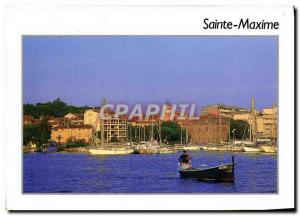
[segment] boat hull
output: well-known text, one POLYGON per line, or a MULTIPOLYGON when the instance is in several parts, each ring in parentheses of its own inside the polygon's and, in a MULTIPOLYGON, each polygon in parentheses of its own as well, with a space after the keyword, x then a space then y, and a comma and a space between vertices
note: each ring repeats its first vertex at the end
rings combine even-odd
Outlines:
POLYGON ((183 149, 186 150, 192 151, 196 151, 200 150, 200 146, 184 146, 183 149))
POLYGON ((244 151, 243 147, 238 146, 234 146, 229 148, 231 150, 229 151, 236 152, 244 152, 244 151))
POLYGON ((254 147, 248 147, 244 146, 243 148, 245 152, 256 153, 262 151, 258 148, 254 147))
POLYGON ((200 180, 206 181, 223 182, 233 182, 234 180, 234 164, 232 163, 233 164, 228 164, 215 167, 206 169, 193 169, 179 170, 179 173, 182 178, 194 178, 200 180))
POLYGON ((207 149, 205 150, 210 151, 218 151, 218 148, 216 147, 207 147, 207 149))
POLYGON ((118 149, 90 149, 88 150, 90 154, 95 155, 124 155, 133 153, 135 151, 132 149, 126 149, 122 150, 118 149))

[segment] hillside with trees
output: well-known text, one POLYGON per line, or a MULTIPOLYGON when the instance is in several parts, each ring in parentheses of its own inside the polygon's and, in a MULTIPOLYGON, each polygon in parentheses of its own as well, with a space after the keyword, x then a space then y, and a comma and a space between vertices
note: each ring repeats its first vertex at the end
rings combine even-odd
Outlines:
POLYGON ((67 114, 71 112, 72 113, 83 113, 85 110, 91 108, 87 106, 79 107, 78 107, 71 105, 69 105, 64 102, 59 98, 57 98, 57 99, 51 102, 32 104, 24 104, 23 107, 23 114, 26 115, 30 115, 34 118, 38 118, 41 116, 47 116, 62 117, 67 114))

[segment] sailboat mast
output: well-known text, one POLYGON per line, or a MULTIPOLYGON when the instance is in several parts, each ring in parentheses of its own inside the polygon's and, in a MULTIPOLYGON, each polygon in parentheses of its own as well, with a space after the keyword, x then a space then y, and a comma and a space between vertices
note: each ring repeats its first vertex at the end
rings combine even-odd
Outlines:
POLYGON ((275 133, 276 135, 275 126, 275 109, 274 102, 272 107, 273 109, 273 120, 272 124, 271 137, 272 142, 275 144, 275 133))
POLYGON ((250 141, 253 141, 252 132, 252 125, 250 123, 250 127, 249 134, 250 132, 249 138, 250 136, 250 141))
POLYGON ((101 125, 100 123, 101 131, 101 144, 103 147, 104 143, 104 121, 105 120, 101 119, 101 125))
POLYGON ((181 142, 181 146, 183 143, 183 138, 182 131, 183 133, 182 129, 182 125, 180 123, 180 128, 181 142))
POLYGON ((188 141, 188 130, 186 126, 185 130, 186 128, 186 144, 190 143, 188 141))
POLYGON ((153 118, 151 121, 151 139, 153 142, 154 129, 153 120, 152 122, 153 118))
POLYGON ((145 131, 146 128, 144 124, 143 129, 143 141, 147 140, 146 139, 146 138, 145 134, 146 136, 145 131))
POLYGON ((161 122, 159 118, 159 139, 160 145, 162 143, 161 134, 161 122))
POLYGON ((220 144, 222 143, 221 130, 221 111, 219 111, 219 134, 220 140, 219 138, 220 144))
MULTIPOLYGON (((104 121, 103 117, 102 119, 100 119, 100 115, 98 115, 100 125, 101 135, 101 144, 103 147, 104 143, 104 135, 105 137, 104 132, 104 121)), ((102 105, 100 108, 101 111, 101 108, 101 107, 105 105, 107 104, 107 101, 105 97, 102 101, 102 105)), ((103 113, 104 115, 105 117, 105 113, 103 113)))
POLYGON ((140 124, 138 126, 138 141, 140 142, 141 141, 141 137, 140 124))
POLYGON ((229 144, 231 142, 230 138, 231 140, 231 132, 230 121, 229 119, 229 125, 228 136, 228 140, 229 144))
POLYGON ((251 97, 251 110, 253 117, 254 122, 252 123, 254 124, 252 128, 253 132, 252 130, 253 142, 256 143, 257 141, 257 126, 256 117, 255 102, 254 97, 251 97))

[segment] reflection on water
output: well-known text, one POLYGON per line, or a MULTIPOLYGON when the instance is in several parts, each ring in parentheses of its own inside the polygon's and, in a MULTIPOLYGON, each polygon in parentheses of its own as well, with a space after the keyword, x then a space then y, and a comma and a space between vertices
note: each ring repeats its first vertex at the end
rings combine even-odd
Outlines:
POLYGON ((133 155, 111 156, 93 156, 88 154, 60 153, 34 153, 24 154, 23 167, 23 188, 24 192, 37 193, 44 193, 57 192, 66 193, 70 192, 77 193, 187 193, 277 193, 277 156, 264 154, 226 153, 221 153, 200 151, 198 152, 191 152, 192 159, 194 167, 214 166, 224 163, 231 162, 231 155, 235 154, 235 159, 237 163, 235 169, 235 184, 221 183, 208 183, 190 179, 181 179, 177 173, 177 161, 180 154, 152 155, 133 155))

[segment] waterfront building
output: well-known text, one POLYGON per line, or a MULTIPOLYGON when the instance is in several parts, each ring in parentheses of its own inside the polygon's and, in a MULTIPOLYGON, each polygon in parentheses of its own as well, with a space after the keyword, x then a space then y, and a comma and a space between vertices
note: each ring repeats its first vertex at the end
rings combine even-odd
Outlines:
POLYGON ((274 140, 277 139, 277 107, 266 108, 261 112, 255 109, 255 105, 254 98, 251 98, 251 109, 247 109, 239 107, 234 106, 218 105, 211 105, 207 106, 202 109, 202 115, 210 114, 221 115, 221 116, 236 120, 242 120, 247 122, 250 126, 249 131, 250 129, 253 137, 254 135, 254 139, 270 139, 274 140))
POLYGON ((89 109, 84 112, 84 125, 90 125, 94 127, 96 131, 100 131, 100 124, 98 124, 96 125, 97 120, 99 113, 99 109, 89 109))
POLYGON ((212 144, 221 143, 227 141, 228 139, 229 130, 230 124, 229 118, 214 114, 208 114, 204 115, 201 115, 199 119, 200 120, 194 120, 190 121, 188 125, 185 127, 187 127, 190 138, 191 143, 196 144, 212 144))
POLYGON ((277 139, 277 107, 273 106, 272 108, 264 108, 262 112, 258 112, 255 108, 255 102, 253 96, 251 99, 251 113, 247 121, 250 126, 250 130, 252 135, 252 141, 256 142, 260 139, 266 140, 266 139, 274 141, 277 139))
POLYGON ((71 140, 74 141, 82 141, 85 143, 89 143, 91 138, 92 128, 92 126, 88 125, 79 125, 81 126, 75 125, 69 125, 67 126, 57 126, 52 128, 51 131, 51 141, 55 141, 54 142, 63 144, 66 143, 71 140))
POLYGON ((100 127, 101 129, 103 123, 104 128, 104 140, 108 141, 112 141, 112 139, 113 137, 117 139, 119 141, 126 141, 127 137, 127 131, 126 126, 127 128, 127 122, 125 118, 120 117, 116 118, 111 115, 105 119, 101 121, 100 119, 100 127))
POLYGON ((267 108, 263 109, 262 113, 257 117, 257 128, 258 138, 265 139, 277 140, 277 107, 273 107, 271 108, 267 108))
MULTIPOLYGON (((84 125, 88 125, 92 126, 97 138, 101 139, 101 136, 103 136, 104 141, 111 141, 113 137, 120 141, 126 141, 127 137, 127 121, 125 117, 114 117, 114 113, 113 112, 108 110, 105 114, 106 118, 104 119, 100 119, 99 114, 99 110, 101 109, 90 109, 85 111, 84 116, 84 125)), ((92 137, 95 134, 91 134, 92 137)))
POLYGON ((224 117, 230 118, 234 118, 235 115, 237 119, 239 117, 241 118, 245 118, 245 116, 249 114, 251 111, 247 109, 241 107, 224 105, 222 104, 218 104, 216 105, 209 105, 202 108, 202 115, 213 114, 217 115, 221 114, 224 117))

